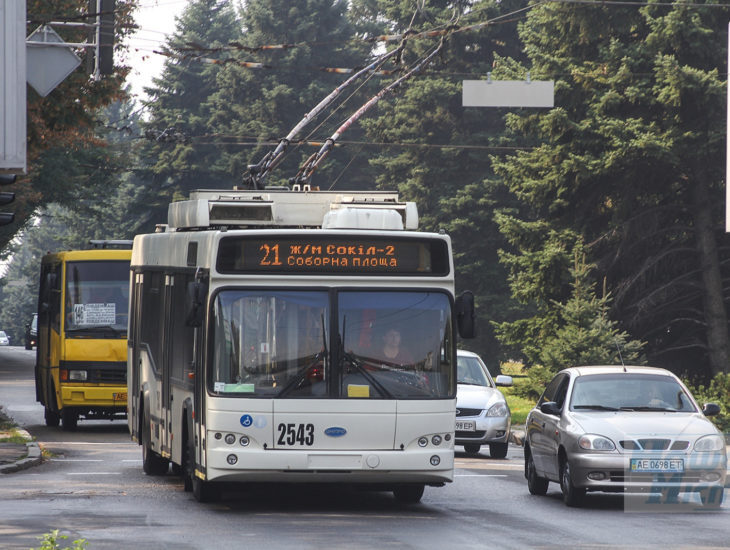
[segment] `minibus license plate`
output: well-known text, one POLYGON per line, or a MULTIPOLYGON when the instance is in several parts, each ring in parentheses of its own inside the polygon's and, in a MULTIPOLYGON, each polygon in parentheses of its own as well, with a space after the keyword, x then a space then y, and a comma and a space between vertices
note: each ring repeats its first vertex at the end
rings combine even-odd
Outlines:
POLYGON ((470 431, 472 432, 475 431, 475 421, 456 421, 455 431, 470 431))

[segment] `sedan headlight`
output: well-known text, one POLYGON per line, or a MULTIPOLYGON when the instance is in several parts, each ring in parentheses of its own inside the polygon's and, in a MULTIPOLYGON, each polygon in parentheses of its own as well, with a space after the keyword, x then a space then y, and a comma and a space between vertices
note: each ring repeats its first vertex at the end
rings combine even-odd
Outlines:
POLYGON ((504 417, 510 414, 509 408, 505 402, 498 402, 490 407, 487 412, 487 417, 504 417))
POLYGON ((694 443, 694 451, 699 452, 710 452, 721 451, 725 446, 724 437, 714 434, 701 437, 694 443))
POLYGON ((579 438, 578 443, 580 447, 585 450, 602 451, 612 451, 616 448, 614 443, 609 438, 594 434, 585 434, 579 438))

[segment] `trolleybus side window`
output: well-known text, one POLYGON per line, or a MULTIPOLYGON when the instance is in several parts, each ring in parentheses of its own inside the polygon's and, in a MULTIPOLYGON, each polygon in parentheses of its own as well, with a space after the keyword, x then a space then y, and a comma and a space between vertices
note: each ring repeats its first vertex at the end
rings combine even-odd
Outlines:
POLYGON ((187 283, 193 280, 193 274, 187 274, 179 273, 175 275, 172 293, 171 312, 172 321, 171 334, 173 339, 171 350, 171 378, 179 381, 190 382, 185 376, 185 372, 191 370, 193 359, 194 328, 189 326, 185 322, 185 315, 186 289, 187 283))
POLYGON ((141 318, 140 329, 140 346, 147 349, 154 370, 159 374, 162 363, 161 348, 161 337, 164 321, 163 301, 164 297, 163 289, 164 277, 163 272, 153 271, 144 272, 142 298, 144 313, 141 318))

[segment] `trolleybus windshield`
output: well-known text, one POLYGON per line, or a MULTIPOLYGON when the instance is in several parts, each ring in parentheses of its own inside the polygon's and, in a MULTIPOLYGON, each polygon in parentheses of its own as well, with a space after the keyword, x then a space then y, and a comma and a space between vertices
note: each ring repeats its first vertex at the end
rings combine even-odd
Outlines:
POLYGON ((65 309, 65 333, 68 338, 88 338, 125 339, 127 330, 129 291, 129 261, 106 260, 102 261, 89 261, 67 262, 66 269, 65 309))
POLYGON ((401 291, 237 290, 226 290, 217 293, 213 306, 213 332, 209 382, 209 390, 215 394, 246 397, 380 399, 442 399, 454 396, 452 328, 449 299, 445 293, 424 291, 401 291), (334 309, 338 324, 335 335, 331 334, 330 318, 334 309))

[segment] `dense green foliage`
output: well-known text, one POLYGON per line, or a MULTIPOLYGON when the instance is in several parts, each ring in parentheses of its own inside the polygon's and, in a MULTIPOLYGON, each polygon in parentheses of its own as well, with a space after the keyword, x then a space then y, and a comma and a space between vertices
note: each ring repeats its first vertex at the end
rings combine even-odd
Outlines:
POLYGON ((711 379, 709 383, 692 386, 690 382, 688 385, 696 400, 701 406, 706 403, 714 403, 720 406, 721 410, 720 414, 709 418, 717 427, 726 434, 730 443, 730 374, 720 373, 711 379))
MULTIPOLYGON (((76 51, 83 63, 45 97, 41 97, 29 85, 27 89, 27 142, 28 174, 12 186, 17 198, 10 208, 15 214, 15 223, 0 228, 0 258, 7 257, 7 245, 15 235, 30 223, 37 209, 54 202, 72 204, 91 196, 112 192, 115 180, 112 174, 119 169, 120 160, 109 154, 104 141, 97 132, 98 126, 97 113, 108 105, 125 97, 124 84, 129 68, 122 65, 116 65, 113 74, 97 80, 88 74, 86 59, 92 49, 76 51)), ((27 0, 27 35, 48 21, 85 21, 88 10, 88 0, 27 0)), ((122 50, 124 38, 129 35, 137 0, 117 0, 115 36, 118 51, 122 50)), ((67 42, 78 43, 86 41, 88 31, 78 28, 55 26, 54 30, 67 42)))
MULTIPOLYGON (((43 244, 32 235, 68 235, 72 245, 90 237, 123 238, 165 222, 166 205, 196 188, 225 188, 244 183, 248 165, 257 163, 323 98, 349 76, 321 69, 362 67, 379 54, 405 43, 403 53, 383 68, 394 73, 373 75, 343 92, 336 102, 296 136, 266 184, 286 184, 309 155, 362 105, 443 41, 443 49, 421 73, 409 79, 351 125, 311 181, 322 189, 389 189, 418 204, 421 229, 450 233, 454 247, 457 289, 476 292, 480 337, 467 345, 492 367, 508 356, 542 367, 544 376, 561 367, 582 363, 646 362, 702 378, 727 370, 730 360, 727 313, 730 250, 723 245, 722 213, 724 180, 726 23, 730 8, 712 3, 530 2, 526 0, 250 0, 241 4, 219 0, 191 0, 166 45, 168 57, 163 72, 152 84, 145 123, 132 123, 133 137, 88 125, 89 120, 131 120, 133 106, 121 102, 100 110, 120 89, 112 79, 85 90, 94 97, 80 108, 67 105, 82 83, 81 75, 36 109, 36 97, 29 111, 47 123, 52 112, 68 114, 45 126, 59 130, 72 126, 85 140, 52 142, 33 158, 32 185, 38 195, 29 212, 54 201, 69 210, 48 209, 39 226, 24 233, 22 255, 18 247, 7 278, 14 284, 0 289, 0 327, 21 327, 32 308, 33 274, 43 244), (460 99, 463 79, 524 79, 529 71, 532 79, 555 80, 555 108, 547 110, 463 108, 460 99)), ((59 9, 80 9, 81 0, 63 0, 59 9)), ((135 1, 120 2, 129 16, 135 1)))
POLYGON ((729 251, 722 246, 722 195, 724 180, 724 68, 727 48, 724 30, 729 10, 678 3, 642 6, 593 3, 578 4, 548 3, 533 7, 519 31, 535 78, 555 78, 556 109, 515 113, 508 117, 509 126, 514 132, 539 139, 539 146, 505 159, 495 159, 496 172, 524 206, 520 212, 506 211, 499 216, 500 227, 514 248, 502 257, 509 268, 513 295, 536 308, 536 313, 517 322, 509 332, 509 343, 516 349, 539 345, 545 335, 560 327, 556 308, 571 296, 570 265, 575 244, 585 242, 589 262, 596 264, 595 279, 604 280, 613 298, 610 314, 632 336, 647 343, 645 351, 650 363, 679 370, 690 369, 707 374, 728 369, 727 285, 729 251))

